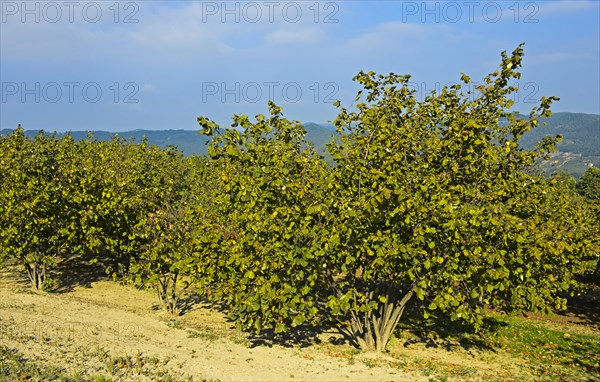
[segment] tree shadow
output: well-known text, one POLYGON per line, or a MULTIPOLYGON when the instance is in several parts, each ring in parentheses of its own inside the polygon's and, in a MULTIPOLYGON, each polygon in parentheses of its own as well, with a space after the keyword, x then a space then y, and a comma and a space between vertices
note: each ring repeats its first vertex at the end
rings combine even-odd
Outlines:
POLYGON ((249 333, 248 338, 250 344, 250 348, 261 346, 265 346, 270 348, 274 346, 279 346, 287 348, 295 348, 293 347, 305 348, 326 342, 337 345, 347 344, 352 341, 331 322, 323 320, 321 323, 315 325, 309 323, 290 328, 284 333, 275 333, 274 329, 263 330, 260 334, 253 333, 249 333), (326 341, 320 338, 330 334, 326 341))
POLYGON ((71 292, 77 287, 92 288, 92 283, 103 280, 110 280, 106 272, 107 267, 109 264, 108 256, 106 260, 101 260, 106 257, 95 254, 86 254, 84 255, 72 255, 62 259, 52 271, 51 276, 56 282, 54 287, 49 291, 60 294, 71 292))
MULTIPOLYGON (((408 306, 398 326, 397 331, 408 330, 415 336, 405 341, 403 345, 407 347, 416 344, 424 344, 429 348, 440 348, 450 351, 461 348, 468 352, 475 350, 497 352, 480 334, 476 333, 474 327, 462 321, 451 321, 448 316, 431 314, 428 319, 424 319, 422 309, 413 304, 408 306)), ((308 323, 289 329, 284 333, 276 333, 274 329, 265 329, 258 333, 248 330, 244 330, 250 348, 262 346, 270 347, 277 346, 288 348, 305 348, 325 342, 335 345, 347 345, 358 347, 356 342, 338 321, 333 320, 322 314, 317 324, 308 323)), ((227 307, 215 302, 200 294, 193 292, 181 297, 178 303, 178 315, 182 316, 195 310, 205 308, 215 310, 226 315, 228 311, 227 307)), ((507 324, 492 317, 485 318, 481 331, 493 333, 507 324)), ((235 326, 235 321, 228 319, 228 322, 235 326)))
POLYGON ((225 314, 226 311, 225 307, 220 303, 209 300, 207 297, 195 292, 189 292, 182 296, 180 296, 177 302, 178 315, 181 316, 198 309, 205 308, 215 310, 225 314))
MULTIPOLYGON (((325 341, 336 345, 347 344, 353 344, 352 340, 334 321, 328 320, 322 316, 318 324, 312 324, 308 323, 296 327, 290 328, 284 333, 276 333, 274 329, 264 329, 258 334, 249 330, 244 330, 243 332, 249 342, 249 348, 261 346, 271 347, 278 346, 289 348, 297 347, 304 348, 325 342, 319 336, 331 334, 325 341)), ((198 309, 208 309, 216 311, 226 316, 230 312, 224 304, 213 301, 201 294, 194 292, 190 292, 179 298, 178 303, 178 316, 182 316, 198 309)), ((227 322, 235 327, 235 321, 228 318, 227 322)))
MULTIPOLYGON (((407 308, 400 322, 397 331, 405 330, 410 332, 416 337, 406 340, 403 344, 404 348, 416 344, 424 344, 426 348, 439 348, 450 351, 460 348, 470 353, 474 350, 496 352, 496 350, 478 333, 473 326, 461 320, 452 321, 448 316, 433 312, 430 315, 427 319, 424 318, 422 309, 415 304, 411 304, 407 308)), ((493 333, 501 327, 509 325, 492 317, 484 318, 481 332, 493 333)))
POLYGON ((555 313, 558 315, 566 317, 575 316, 577 320, 570 321, 575 324, 592 327, 600 330, 600 285, 594 284, 589 284, 585 291, 578 295, 572 297, 570 296, 567 297, 567 309, 564 311, 555 313))
POLYGON ((14 261, 6 261, 0 268, 0 278, 8 281, 15 286, 22 287, 31 287, 31 283, 23 266, 18 264, 14 261))

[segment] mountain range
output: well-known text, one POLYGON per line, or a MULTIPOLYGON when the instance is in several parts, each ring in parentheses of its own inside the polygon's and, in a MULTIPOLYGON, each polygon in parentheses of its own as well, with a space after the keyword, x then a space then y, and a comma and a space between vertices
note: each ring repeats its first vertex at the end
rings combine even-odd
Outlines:
MULTIPOLYGON (((560 152, 552 154, 552 159, 541 164, 542 170, 547 174, 562 169, 579 178, 589 166, 600 167, 600 115, 590 114, 559 112, 544 120, 544 124, 524 135, 521 140, 522 147, 531 148, 545 136, 561 134, 564 139, 557 146, 560 152)), ((145 136, 150 143, 161 147, 176 146, 186 155, 200 155, 206 153, 208 138, 197 131, 191 130, 133 130, 117 133, 121 137, 141 141, 145 136)), ((313 143, 317 150, 323 154, 326 150, 326 143, 338 135, 332 125, 312 123, 305 123, 304 127, 307 132, 307 140, 313 143)), ((106 131, 92 131, 94 137, 100 140, 109 140, 116 134, 106 131)), ((88 135, 88 131, 73 131, 69 133, 76 139, 85 139, 88 135)), ((37 134, 37 130, 27 130, 26 134, 33 136, 37 134)), ((0 130, 1 135, 10 134, 10 129, 0 130)), ((67 134, 59 132, 59 136, 67 134)))

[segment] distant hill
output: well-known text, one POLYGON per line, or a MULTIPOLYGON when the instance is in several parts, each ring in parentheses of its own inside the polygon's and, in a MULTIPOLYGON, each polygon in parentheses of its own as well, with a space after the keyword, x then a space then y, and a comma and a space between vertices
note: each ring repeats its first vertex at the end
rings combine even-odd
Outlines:
POLYGON ((318 152, 324 154, 326 151, 326 143, 331 141, 333 136, 337 135, 335 129, 329 125, 322 125, 314 123, 307 123, 303 125, 307 132, 306 139, 311 142, 312 142, 318 152))
MULTIPOLYGON (((521 142, 524 147, 531 148, 545 136, 550 135, 563 134, 563 141, 557 146, 560 152, 553 155, 552 160, 545 162, 540 166, 545 173, 550 173, 559 169, 564 169, 579 178, 590 165, 600 167, 600 114, 566 113, 554 113, 550 118, 544 120, 545 124, 524 135, 521 142)), ((186 155, 195 155, 206 154, 206 147, 207 137, 194 130, 135 130, 118 133, 119 137, 130 138, 140 142, 145 136, 150 143, 161 147, 176 146, 186 155)), ((307 140, 313 143, 319 152, 326 153, 326 144, 337 134, 333 126, 313 123, 305 123, 304 126, 307 132, 307 140)), ((94 136, 99 140, 110 140, 115 133, 104 131, 93 131, 94 136)), ((76 131, 69 133, 76 139, 85 139, 88 133, 84 131, 76 131)), ((37 131, 31 130, 25 132, 31 136, 37 135, 37 131)), ((13 130, 1 130, 0 135, 8 134, 13 130)))
POLYGON ((563 134, 563 141, 557 145, 560 151, 565 152, 576 152, 586 156, 600 156, 600 115, 576 113, 556 113, 544 121, 547 125, 542 125, 526 134, 521 141, 525 146, 532 147, 534 143, 540 140, 545 136, 550 135, 563 134))
MULTIPOLYGON (((165 148, 169 146, 175 146, 179 149, 186 155, 202 155, 207 153, 207 147, 208 137, 199 133, 199 130, 134 130, 118 133, 103 131, 92 131, 94 138, 101 140, 110 140, 116 133, 120 137, 133 140, 139 142, 147 137, 149 143, 165 148)), ((313 123, 308 123, 304 125, 307 132, 307 140, 313 143, 319 152, 325 153, 326 148, 325 144, 337 133, 326 125, 321 125, 313 123)), ((74 131, 69 133, 76 140, 86 139, 88 135, 88 131, 74 131)), ((38 134, 38 130, 26 130, 25 134, 32 137, 38 134)), ((10 134, 13 130, 8 129, 0 130, 0 135, 10 134)), ((57 133, 58 136, 63 136, 68 133, 57 133)))
MULTIPOLYGON (((122 138, 132 139, 136 142, 140 142, 146 137, 149 143, 164 148, 171 146, 175 146, 179 149, 186 155, 195 155, 206 154, 206 144, 209 138, 201 134, 196 130, 133 130, 131 131, 121 132, 117 133, 104 131, 91 131, 95 139, 102 140, 111 140, 115 134, 122 138)), ((58 133, 58 137, 70 134, 76 140, 87 139, 89 131, 73 131, 66 133, 58 133)), ((25 134, 33 138, 39 132, 35 130, 26 130, 25 134)), ((13 130, 4 129, 0 131, 0 135, 10 134, 13 130)))
POLYGON ((590 165, 600 168, 600 115, 593 114, 573 113, 554 113, 550 118, 545 119, 543 124, 523 136, 521 142, 524 147, 531 148, 545 136, 561 134, 564 138, 557 146, 559 152, 554 154, 551 160, 546 162, 541 165, 542 170, 547 174, 560 169, 565 170, 579 178, 590 165))

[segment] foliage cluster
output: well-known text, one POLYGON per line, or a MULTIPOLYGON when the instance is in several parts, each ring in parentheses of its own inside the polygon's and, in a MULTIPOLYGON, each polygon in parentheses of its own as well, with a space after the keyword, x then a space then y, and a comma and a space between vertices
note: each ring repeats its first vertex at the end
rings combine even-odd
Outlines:
POLYGON ((407 76, 360 73, 354 78, 361 86, 354 111, 340 105, 335 124, 340 137, 327 146, 334 164, 329 164, 308 141, 301 123, 283 118, 281 108, 269 102, 269 116, 234 116, 231 128, 222 128, 206 117, 197 118, 203 133, 210 137, 207 157, 184 158, 176 149, 163 150, 144 142, 137 144, 115 137, 110 143, 41 134, 31 140, 20 129, 0 139, 0 257, 18 260, 26 268, 34 290, 50 285, 47 271, 59 258, 85 252, 111 258, 118 266, 110 272, 141 285, 155 285, 162 307, 177 313, 180 287, 194 283, 207 298, 224 305, 242 329, 281 331, 325 318, 334 320, 357 346, 382 351, 390 340, 409 301, 419 300, 426 316, 435 309, 479 327, 488 307, 509 312, 565 309, 564 294, 577 286, 577 277, 598 261, 598 215, 589 206, 597 187, 597 174, 592 170, 575 189, 559 177, 545 178, 535 172, 535 165, 553 151, 560 137, 546 137, 531 151, 520 146, 520 139, 549 115, 554 97, 543 97, 526 119, 510 112, 523 55, 521 45, 509 55, 503 52, 500 67, 476 86, 464 73, 460 82, 418 101, 407 76))

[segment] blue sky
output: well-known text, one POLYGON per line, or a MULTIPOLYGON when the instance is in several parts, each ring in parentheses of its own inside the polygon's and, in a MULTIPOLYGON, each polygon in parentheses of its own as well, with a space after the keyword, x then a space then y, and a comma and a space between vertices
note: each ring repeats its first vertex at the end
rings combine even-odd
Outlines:
POLYGON ((0 128, 14 128, 20 122, 26 129, 67 130, 198 129, 196 119, 200 114, 223 124, 229 124, 231 115, 266 113, 269 98, 284 108, 286 118, 322 124, 335 117, 334 99, 350 106, 358 87, 351 79, 359 70, 412 75, 412 84, 421 98, 434 89, 458 80, 462 71, 476 81, 497 68, 501 51, 512 51, 521 41, 525 43, 524 69, 514 109, 528 113, 541 96, 555 95, 561 98, 552 110, 600 114, 600 1, 227 1, 95 1, 53 2, 0 0, 0 66, 1 92, 0 128))

